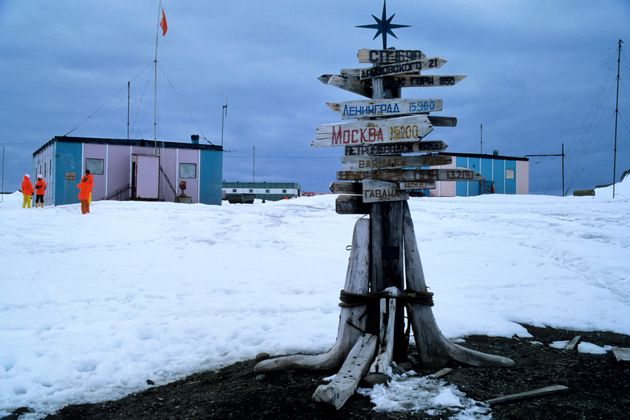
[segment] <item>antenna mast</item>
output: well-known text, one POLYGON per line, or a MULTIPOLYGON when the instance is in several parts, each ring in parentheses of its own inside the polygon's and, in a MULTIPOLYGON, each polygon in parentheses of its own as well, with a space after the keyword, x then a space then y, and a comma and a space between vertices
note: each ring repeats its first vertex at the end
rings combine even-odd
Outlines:
POLYGON ((222 107, 222 112, 221 131, 221 146, 223 147, 224 124, 224 118, 227 117, 228 101, 226 96, 225 104, 222 107))
POLYGON ((620 61, 622 45, 623 42, 620 38, 618 41, 618 56, 617 65, 616 88, 616 100, 615 113, 614 136, 614 148, 613 171, 613 175, 612 184, 613 188, 612 197, 615 198, 616 169, 617 149, 617 134, 618 124, 619 102, 619 96, 620 74, 620 61))
POLYGON ((160 24, 159 26, 160 18, 160 13, 162 9, 162 1, 160 0, 159 2, 157 22, 156 29, 155 46, 154 63, 154 155, 157 155, 157 72, 158 48, 159 32, 160 24))

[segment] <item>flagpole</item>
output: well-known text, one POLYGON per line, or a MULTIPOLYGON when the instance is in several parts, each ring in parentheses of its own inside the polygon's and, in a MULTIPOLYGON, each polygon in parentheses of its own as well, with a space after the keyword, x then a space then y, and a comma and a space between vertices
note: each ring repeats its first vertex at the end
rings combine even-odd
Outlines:
POLYGON ((161 12, 162 8, 162 0, 159 0, 158 15, 156 29, 155 45, 154 64, 154 155, 157 155, 157 69, 158 47, 159 33, 161 12))

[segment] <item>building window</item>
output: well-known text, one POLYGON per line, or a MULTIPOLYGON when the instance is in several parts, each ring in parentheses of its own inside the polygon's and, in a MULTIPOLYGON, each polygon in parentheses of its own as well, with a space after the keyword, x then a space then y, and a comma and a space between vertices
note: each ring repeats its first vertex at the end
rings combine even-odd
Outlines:
POLYGON ((283 188, 282 193, 286 193, 287 191, 288 190, 284 189, 283 188))
POLYGON ((266 189, 266 193, 270 193, 270 190, 268 189, 266 189))
POLYGON ((179 178, 182 179, 196 179, 196 164, 194 163, 180 163, 179 166, 179 178))
POLYGON ((85 165, 85 169, 90 171, 91 174, 96 175, 103 175, 104 173, 104 159, 86 158, 85 165))
POLYGON ((505 174, 505 178, 508 179, 514 179, 515 177, 515 173, 513 169, 506 169, 505 174))
POLYGON ((249 189, 249 193, 253 193, 253 189, 249 189))
POLYGON ((237 189, 232 189, 232 192, 235 193, 237 192, 237 189))

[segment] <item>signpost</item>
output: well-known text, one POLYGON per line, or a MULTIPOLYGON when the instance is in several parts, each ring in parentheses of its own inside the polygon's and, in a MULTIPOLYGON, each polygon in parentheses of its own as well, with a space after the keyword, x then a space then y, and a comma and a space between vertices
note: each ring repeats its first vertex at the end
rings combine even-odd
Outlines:
POLYGON ((409 196, 406 192, 402 191, 398 188, 398 184, 390 182, 386 182, 375 180, 365 180, 363 183, 363 190, 362 194, 363 198, 363 203, 387 202, 408 200, 409 196))
POLYGON ((338 194, 362 195, 363 187, 363 182, 332 182, 329 187, 329 189, 333 194, 338 194))
POLYGON ((412 74, 410 75, 401 75, 392 77, 384 81, 384 87, 388 88, 415 87, 439 87, 452 86, 464 79, 467 76, 459 75, 418 75, 412 74))
POLYGON ((406 181, 478 181, 483 179, 480 175, 469 169, 381 169, 383 170, 363 171, 337 171, 337 179, 344 181, 357 181, 367 179, 375 179, 387 181, 397 181, 401 182, 406 181))
MULTIPOLYGON (((395 117, 410 114, 415 114, 442 111, 443 103, 442 99, 382 99, 384 100, 362 101, 351 101, 336 103, 327 103, 328 107, 333 111, 340 112, 342 120, 355 119, 361 119, 377 117, 395 117)), ((435 117, 429 116, 430 120, 435 117)))
POLYGON ((435 189, 437 181, 476 181, 484 179, 472 170, 460 168, 433 168, 451 163, 451 157, 440 155, 402 156, 411 153, 438 152, 448 147, 440 140, 422 141, 435 127, 456 127, 457 118, 428 115, 442 109, 442 101, 438 99, 400 99, 401 87, 449 87, 463 80, 465 76, 418 74, 427 69, 439 68, 447 61, 438 57, 429 59, 419 50, 403 50, 387 49, 385 36, 394 29, 408 26, 392 24, 384 2, 382 18, 373 17, 378 23, 359 27, 377 29, 383 40, 383 50, 360 49, 358 53, 359 63, 373 63, 371 68, 342 70, 340 75, 322 75, 319 81, 367 97, 371 100, 328 103, 329 108, 341 113, 342 120, 356 119, 352 122, 328 124, 318 127, 312 145, 317 147, 344 146, 342 171, 337 172, 337 180, 350 182, 334 182, 329 186, 332 192, 338 194, 335 207, 338 214, 369 214, 369 219, 362 217, 356 221, 345 285, 340 295, 342 301, 337 340, 328 352, 315 355, 291 355, 262 361, 255 366, 256 372, 295 368, 330 369, 341 366, 337 380, 316 390, 313 399, 334 405, 338 410, 354 392, 362 377, 368 382, 384 377, 392 361, 407 360, 408 339, 405 335, 405 308, 418 350, 418 362, 423 367, 442 367, 450 361, 478 366, 514 366, 513 360, 466 349, 447 340, 439 330, 431 309, 433 302, 425 282, 412 219, 407 201, 410 195, 419 194, 418 190, 435 189))
POLYGON ((427 116, 422 114, 418 115, 370 121, 359 121, 352 123, 330 124, 318 127, 316 131, 316 139, 312 142, 312 146, 318 147, 341 146, 417 141, 431 132, 433 128, 427 116))
POLYGON ((423 59, 427 56, 419 50, 398 50, 392 49, 382 50, 360 49, 357 54, 358 62, 361 63, 386 64, 423 59))
POLYGON ((345 146, 345 156, 385 155, 393 155, 407 153, 432 152, 437 152, 445 150, 448 146, 442 141, 416 141, 418 142, 413 142, 386 144, 379 144, 352 146, 345 146))
POLYGON ((399 183, 400 190, 416 190, 431 189, 435 189, 436 185, 435 181, 407 181, 399 183))
POLYGON ((387 169, 409 167, 436 166, 450 164, 452 160, 451 156, 439 155, 405 156, 371 156, 344 156, 342 159, 342 169, 345 171, 364 171, 382 169, 387 169))
POLYGON ((320 82, 334 86, 350 92, 356 93, 363 96, 370 98, 372 97, 372 88, 368 84, 361 81, 358 77, 326 74, 319 77, 320 82))
POLYGON ((440 57, 433 57, 424 59, 412 61, 407 61, 390 64, 386 64, 375 66, 371 68, 362 69, 358 69, 360 74, 360 79, 371 79, 375 77, 380 77, 417 72, 418 74, 423 70, 441 68, 447 61, 440 57))

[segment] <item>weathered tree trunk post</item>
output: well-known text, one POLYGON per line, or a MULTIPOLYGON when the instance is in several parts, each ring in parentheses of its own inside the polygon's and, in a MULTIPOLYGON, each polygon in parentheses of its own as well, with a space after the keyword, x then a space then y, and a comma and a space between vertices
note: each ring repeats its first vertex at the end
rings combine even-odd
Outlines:
MULTIPOLYGON (((370 217, 371 247, 370 257, 370 284, 372 293, 379 293, 390 287, 395 287, 399 290, 404 290, 403 256, 403 201, 373 203, 371 206, 370 217)), ((404 313, 404 305, 397 305, 394 328, 393 359, 397 362, 405 361, 407 356, 407 340, 405 336, 404 313)), ((393 91, 383 89, 383 78, 374 78, 373 82, 373 99, 393 98, 393 91)), ((368 323, 369 331, 378 335, 379 321, 378 308, 373 308, 370 312, 370 319, 368 323)))

